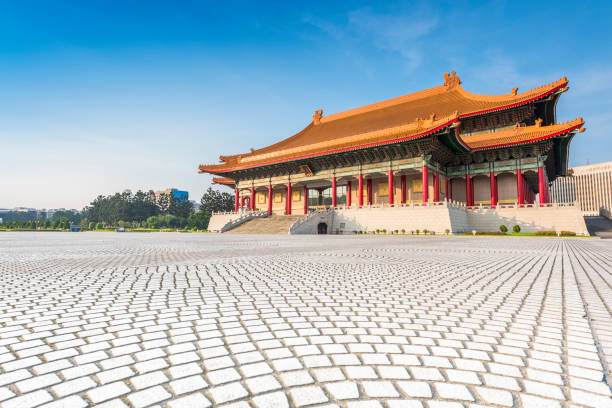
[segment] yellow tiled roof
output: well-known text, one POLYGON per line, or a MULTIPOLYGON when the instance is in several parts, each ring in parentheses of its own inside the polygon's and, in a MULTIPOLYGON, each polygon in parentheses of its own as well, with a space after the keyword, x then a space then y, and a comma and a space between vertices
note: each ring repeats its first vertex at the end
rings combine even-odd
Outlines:
POLYGON ((557 81, 519 94, 516 88, 506 95, 477 95, 463 90, 457 74, 444 74, 445 84, 433 88, 377 103, 323 117, 321 110, 315 111, 312 122, 300 132, 278 143, 240 155, 220 156, 221 164, 201 165, 200 171, 213 173, 268 164, 341 151, 401 140, 405 138, 416 138, 436 130, 438 126, 447 126, 461 118, 509 108, 527 103, 566 88, 568 80, 564 77, 557 81))

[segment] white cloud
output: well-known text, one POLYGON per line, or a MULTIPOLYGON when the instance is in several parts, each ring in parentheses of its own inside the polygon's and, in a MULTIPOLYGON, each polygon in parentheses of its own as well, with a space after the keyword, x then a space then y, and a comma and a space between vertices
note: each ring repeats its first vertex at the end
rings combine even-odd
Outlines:
POLYGON ((343 48, 345 53, 354 56, 357 64, 361 65, 368 58, 360 57, 362 47, 367 46, 398 56, 402 61, 407 72, 412 72, 420 66, 423 59, 422 40, 434 31, 438 26, 438 16, 417 7, 407 11, 399 11, 392 13, 377 13, 368 7, 350 11, 346 16, 346 24, 335 24, 322 18, 310 15, 304 18, 304 22, 312 25, 329 36, 343 48))

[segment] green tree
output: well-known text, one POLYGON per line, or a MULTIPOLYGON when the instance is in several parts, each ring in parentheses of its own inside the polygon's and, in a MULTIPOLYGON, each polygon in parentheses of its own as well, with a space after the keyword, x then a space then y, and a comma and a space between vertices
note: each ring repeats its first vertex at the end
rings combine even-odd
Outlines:
POLYGON ((227 192, 222 192, 212 189, 210 186, 203 195, 201 199, 201 204, 200 211, 202 211, 211 214, 214 212, 226 212, 234 210, 234 196, 233 196, 227 192))
POLYGON ((207 228, 211 217, 209 213, 201 211, 198 211, 188 217, 187 222, 187 226, 192 229, 194 228, 202 230, 207 228))

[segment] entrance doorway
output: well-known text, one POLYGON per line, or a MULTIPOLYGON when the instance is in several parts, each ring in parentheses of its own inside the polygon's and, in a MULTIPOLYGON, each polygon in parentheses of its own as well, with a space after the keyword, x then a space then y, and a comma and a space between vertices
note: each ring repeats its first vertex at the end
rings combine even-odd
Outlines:
POLYGON ((317 234, 327 234, 327 224, 325 223, 319 223, 317 227, 317 234))

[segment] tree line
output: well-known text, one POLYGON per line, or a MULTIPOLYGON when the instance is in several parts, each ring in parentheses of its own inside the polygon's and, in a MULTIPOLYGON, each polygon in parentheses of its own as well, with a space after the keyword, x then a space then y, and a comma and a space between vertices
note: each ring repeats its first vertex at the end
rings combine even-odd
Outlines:
POLYGON ((196 212, 191 201, 181 200, 169 194, 164 193, 157 195, 151 190, 147 192, 139 191, 134 194, 124 192, 106 196, 100 195, 80 212, 75 214, 71 211, 57 211, 52 217, 45 219, 16 220, 1 224, 3 228, 12 229, 18 228, 35 229, 67 229, 74 225, 89 230, 120 227, 129 228, 143 228, 160 229, 165 228, 199 230, 205 230, 208 225, 212 212, 225 211, 233 211, 234 197, 227 192, 220 192, 209 187, 200 200, 200 209, 196 212))

